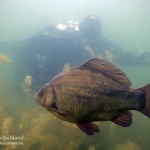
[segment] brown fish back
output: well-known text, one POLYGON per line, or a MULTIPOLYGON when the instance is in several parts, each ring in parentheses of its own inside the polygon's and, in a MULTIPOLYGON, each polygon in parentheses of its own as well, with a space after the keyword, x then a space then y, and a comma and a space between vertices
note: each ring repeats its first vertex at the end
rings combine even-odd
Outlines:
POLYGON ((94 58, 90 60, 81 66, 82 67, 83 67, 90 70, 102 73, 116 81, 125 86, 131 86, 131 82, 130 81, 127 77, 125 73, 121 71, 121 70, 111 63, 102 59, 98 58, 94 58))

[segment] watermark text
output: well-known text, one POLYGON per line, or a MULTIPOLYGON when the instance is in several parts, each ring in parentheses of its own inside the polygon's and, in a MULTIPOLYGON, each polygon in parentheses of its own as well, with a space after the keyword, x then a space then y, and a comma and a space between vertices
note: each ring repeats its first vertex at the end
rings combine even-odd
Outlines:
POLYGON ((23 145, 24 136, 23 135, 21 136, 10 135, 8 136, 0 136, 0 145, 9 145, 16 146, 23 145))

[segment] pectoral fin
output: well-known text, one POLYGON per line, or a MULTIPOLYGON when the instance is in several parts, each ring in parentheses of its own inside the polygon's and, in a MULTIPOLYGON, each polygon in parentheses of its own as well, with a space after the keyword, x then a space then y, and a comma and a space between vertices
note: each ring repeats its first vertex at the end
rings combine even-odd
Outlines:
POLYGON ((89 135, 93 135, 95 133, 99 132, 99 128, 96 124, 92 123, 78 123, 77 125, 80 129, 81 130, 85 133, 89 135))
POLYGON ((126 111, 126 112, 121 113, 121 115, 113 119, 112 122, 120 126, 127 127, 131 125, 132 123, 132 113, 130 111, 126 111))
POLYGON ((55 108, 51 108, 53 111, 62 116, 66 116, 68 114, 55 108))
POLYGON ((68 114, 63 111, 60 111, 57 106, 56 103, 56 101, 54 100, 49 108, 50 109, 60 115, 65 116, 68 114))

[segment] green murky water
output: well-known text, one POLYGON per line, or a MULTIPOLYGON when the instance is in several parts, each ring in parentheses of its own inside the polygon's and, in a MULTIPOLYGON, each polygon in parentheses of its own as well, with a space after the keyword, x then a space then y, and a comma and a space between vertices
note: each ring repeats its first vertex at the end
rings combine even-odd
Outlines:
MULTIPOLYGON (((109 39, 112 39, 126 50, 138 51, 142 49, 150 52, 150 33, 149 0, 129 0, 125 1, 117 0, 112 1, 110 0, 78 0, 74 1, 68 0, 61 1, 57 0, 33 0, 29 1, 21 0, 0 0, 0 54, 7 56, 6 62, 0 62, 0 149, 33 150, 104 150, 146 150, 150 149, 149 138, 150 140, 150 120, 142 114, 138 112, 133 111, 133 122, 131 126, 127 128, 120 127, 110 122, 99 122, 97 123, 100 127, 101 132, 92 136, 88 136, 81 132, 76 126, 58 119, 48 113, 45 109, 38 105, 34 98, 35 91, 33 85, 31 87, 30 95, 25 95, 23 86, 24 82, 24 77, 31 74, 24 69, 26 64, 20 63, 21 61, 20 50, 24 42, 50 24, 54 24, 58 22, 70 19, 79 20, 90 14, 95 15, 101 19, 103 34, 103 36, 109 39), (15 135, 16 139, 4 139, 4 137, 11 137, 15 135), (8 64, 7 63, 10 58, 12 63, 8 64), (6 143, 4 142, 19 142, 17 143, 6 143)), ((124 66, 118 64, 120 67, 127 75, 131 81, 134 88, 141 87, 150 82, 150 65, 124 66)), ((33 76, 31 80, 35 80, 33 76)))

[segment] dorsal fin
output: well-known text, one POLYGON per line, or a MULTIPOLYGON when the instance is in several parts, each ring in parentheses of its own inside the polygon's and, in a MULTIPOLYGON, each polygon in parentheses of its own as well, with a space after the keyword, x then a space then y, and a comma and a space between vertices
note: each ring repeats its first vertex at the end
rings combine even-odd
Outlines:
POLYGON ((123 85, 127 86, 131 86, 131 82, 130 81, 127 77, 124 72, 121 71, 121 70, 111 63, 105 60, 98 58, 94 58, 88 61, 84 64, 81 67, 85 68, 89 70, 93 70, 92 71, 101 73, 106 75, 111 78, 112 78, 123 85))

